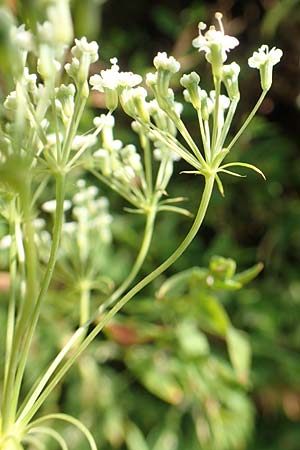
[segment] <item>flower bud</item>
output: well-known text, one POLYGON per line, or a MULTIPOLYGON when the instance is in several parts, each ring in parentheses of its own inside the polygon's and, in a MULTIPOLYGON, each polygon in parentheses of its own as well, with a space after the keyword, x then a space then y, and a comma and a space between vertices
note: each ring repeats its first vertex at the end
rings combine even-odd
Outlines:
POLYGON ((199 75, 195 72, 193 72, 188 75, 187 74, 183 75, 181 79, 180 80, 181 85, 186 88, 187 92, 188 92, 190 101, 195 109, 199 109, 201 105, 200 92, 199 84, 200 80, 200 79, 199 75))

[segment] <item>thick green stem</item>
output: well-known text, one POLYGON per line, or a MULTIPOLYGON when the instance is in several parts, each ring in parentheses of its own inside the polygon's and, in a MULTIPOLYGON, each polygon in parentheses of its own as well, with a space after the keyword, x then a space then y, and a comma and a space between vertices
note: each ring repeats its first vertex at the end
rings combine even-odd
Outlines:
MULTIPOLYGON (((118 302, 99 322, 88 336, 84 340, 73 352, 69 359, 63 364, 43 391, 39 397, 34 394, 28 400, 17 419, 16 425, 22 427, 26 425, 36 413, 57 384, 81 354, 110 320, 115 316, 124 305, 146 286, 171 266, 182 254, 190 244, 196 235, 203 221, 208 207, 212 192, 215 178, 215 174, 210 174, 206 179, 205 186, 197 214, 190 230, 182 242, 169 258, 136 285, 122 298, 118 302)), ((81 328, 76 331, 77 335, 84 331, 84 328, 81 328)), ((39 385, 36 392, 40 392, 39 385)), ((85 327, 90 326, 87 323, 85 327)))

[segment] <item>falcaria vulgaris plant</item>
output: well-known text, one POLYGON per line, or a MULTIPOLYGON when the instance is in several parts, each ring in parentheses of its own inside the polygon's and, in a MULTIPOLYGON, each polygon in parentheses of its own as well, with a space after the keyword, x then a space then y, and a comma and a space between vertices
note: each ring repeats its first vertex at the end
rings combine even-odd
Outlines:
MULTIPOLYGON (((0 421, 0 450, 13 450, 38 447, 38 436, 45 434, 53 438, 62 449, 68 448, 66 442, 51 424, 57 420, 67 422, 79 428, 87 439, 92 450, 96 449, 96 444, 90 432, 79 420, 66 414, 54 412, 43 416, 39 411, 57 385, 87 347, 123 306, 174 263, 188 247, 202 224, 215 186, 223 196, 223 174, 241 176, 234 170, 240 168, 251 169, 264 176, 259 169, 245 162, 225 162, 227 157, 259 108, 271 86, 273 66, 278 63, 282 55, 281 50, 263 45, 248 61, 250 66, 259 70, 262 94, 237 133, 232 138, 230 130, 240 98, 239 85, 240 66, 235 62, 227 63, 228 53, 238 45, 238 40, 224 33, 221 13, 216 13, 217 27, 199 23, 199 35, 193 42, 193 46, 203 53, 211 68, 212 84, 210 93, 204 89, 196 72, 182 75, 180 80, 185 101, 192 104, 199 121, 199 139, 193 139, 181 117, 182 104, 176 101, 170 82, 173 75, 180 71, 180 63, 163 51, 154 58, 154 70, 143 79, 140 75, 121 71, 116 58, 111 58, 111 67, 90 77, 90 66, 98 60, 98 45, 84 38, 76 39, 69 55, 68 49, 73 37, 73 32, 68 0, 48 2, 46 22, 37 25, 35 34, 21 26, 17 27, 12 23, 8 30, 14 88, 4 101, 0 138, 0 172, 1 214, 7 225, 7 235, 1 239, 1 250, 6 251, 10 276, 0 421), (78 328, 48 367, 33 383, 28 392, 24 392, 23 381, 29 354, 46 297, 57 266, 62 271, 75 260, 77 265, 68 277, 79 298, 78 328), (83 176, 88 172, 122 196, 127 203, 127 211, 145 216, 145 227, 139 251, 126 279, 114 290, 97 265, 97 257, 109 245, 111 234, 107 199, 98 196, 98 187, 88 186, 83 176), (192 215, 178 204, 185 197, 172 198, 165 196, 175 163, 181 157, 192 167, 186 174, 199 174, 199 205, 189 230, 173 253, 154 270, 134 285, 152 242, 157 215, 166 212, 192 215), (80 135, 79 129, 91 88, 104 93, 107 111, 94 118, 92 129, 80 135), (140 151, 132 144, 124 144, 114 136, 115 119, 113 113, 119 105, 132 120, 132 130, 138 136, 140 151), (66 187, 71 176, 77 191, 70 200, 66 187), (95 310, 91 305, 91 296, 101 291, 101 302, 95 310), (44 199, 53 183, 55 187, 55 198, 44 199), (46 228, 44 218, 47 213, 53 222, 52 230, 46 228), (32 71, 32 62, 36 61, 36 70, 32 71)), ((244 275, 247 280, 260 270, 255 269, 253 273, 244 275)), ((206 283, 214 284, 214 279, 210 274, 206 283)))

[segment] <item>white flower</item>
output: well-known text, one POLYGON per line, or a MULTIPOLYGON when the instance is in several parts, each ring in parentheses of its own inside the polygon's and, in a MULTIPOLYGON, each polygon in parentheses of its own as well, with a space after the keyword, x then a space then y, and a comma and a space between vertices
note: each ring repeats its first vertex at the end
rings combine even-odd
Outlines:
POLYGON ((248 59, 248 63, 251 68, 255 68, 259 69, 264 65, 268 63, 272 65, 273 66, 277 64, 280 60, 283 54, 282 50, 275 47, 273 47, 270 51, 268 45, 262 45, 258 50, 253 53, 253 56, 248 59))
POLYGON ((105 92, 106 89, 115 90, 118 86, 125 87, 133 87, 141 83, 142 79, 141 75, 134 74, 131 72, 120 72, 117 63, 117 59, 112 57, 111 61, 112 65, 110 69, 100 71, 100 74, 93 75, 90 79, 90 83, 93 87, 94 90, 98 90, 100 92, 105 92))
MULTIPOLYGON (((46 212, 50 213, 54 213, 56 210, 56 200, 50 200, 42 204, 42 209, 46 212)), ((69 200, 65 200, 63 206, 63 210, 66 211, 70 209, 72 205, 71 201, 69 200)))
POLYGON ((258 51, 253 53, 253 56, 248 59, 248 63, 251 68, 255 68, 259 69, 260 73, 261 88, 265 91, 270 89, 272 84, 273 66, 279 62, 283 54, 282 50, 273 47, 270 51, 268 45, 262 45, 258 50, 258 51))
POLYGON ((204 51, 207 60, 213 65, 216 63, 220 64, 226 61, 227 57, 227 52, 236 47, 240 43, 236 38, 231 36, 225 35, 223 26, 222 21, 222 13, 216 13, 215 16, 219 24, 220 30, 216 30, 215 26, 211 26, 203 36, 202 31, 206 29, 206 24, 202 22, 199 23, 199 36, 194 39, 192 43, 194 47, 199 49, 199 51, 204 51))
POLYGON ((18 27, 12 27, 11 32, 11 37, 14 42, 15 42, 16 46, 22 50, 29 51, 33 50, 34 46, 34 39, 32 33, 29 31, 25 30, 25 25, 22 25, 18 27))
POLYGON ((88 42, 86 37, 85 36, 80 39, 75 39, 75 46, 71 49, 73 56, 79 59, 85 54, 90 56, 90 62, 92 63, 97 61, 98 59, 98 51, 99 47, 96 41, 88 42))
POLYGON ((172 56, 168 57, 167 53, 165 52, 159 52, 156 56, 153 61, 154 65, 157 70, 161 69, 164 70, 174 73, 178 72, 180 69, 180 63, 172 56))
POLYGON ((96 128, 106 126, 110 127, 113 127, 115 123, 115 120, 113 116, 109 116, 105 114, 101 114, 99 117, 95 117, 93 120, 93 124, 94 124, 96 128))
POLYGON ((51 44, 54 40, 54 33, 53 24, 48 21, 46 21, 41 24, 38 23, 37 26, 37 32, 40 43, 44 43, 51 44))
POLYGON ((92 134, 89 134, 85 135, 76 135, 73 140, 71 149, 76 151, 82 148, 83 147, 90 147, 94 145, 97 141, 97 137, 92 134))
POLYGON ((1 251, 2 249, 6 249, 10 248, 12 242, 12 238, 11 235, 6 235, 0 239, 0 247, 1 251))

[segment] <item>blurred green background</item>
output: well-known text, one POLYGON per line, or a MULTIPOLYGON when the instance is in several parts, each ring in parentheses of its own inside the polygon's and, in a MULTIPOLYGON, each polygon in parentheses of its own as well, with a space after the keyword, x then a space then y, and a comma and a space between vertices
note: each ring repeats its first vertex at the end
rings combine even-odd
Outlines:
MULTIPOLYGON (((241 99, 234 127, 238 127, 260 93, 258 74, 247 66, 247 58, 263 43, 283 49, 284 55, 281 62, 274 70, 274 84, 257 116, 234 150, 241 160, 257 165, 267 175, 266 183, 251 172, 244 181, 230 176, 225 182, 225 199, 215 192, 202 230, 189 249, 169 271, 169 276, 193 266, 207 267, 212 256, 219 255, 236 260, 240 271, 260 261, 264 263, 264 270, 251 284, 238 291, 218 291, 210 294, 200 285, 188 308, 183 306, 180 296, 164 306, 158 305, 153 295, 166 277, 161 278, 128 307, 93 345, 70 374, 50 405, 80 417, 94 431, 101 449, 158 450, 231 450, 299 450, 300 430, 300 134, 299 126, 300 90, 300 0, 215 1, 143 0, 72 0, 75 35, 97 40, 100 45, 100 61, 95 67, 95 72, 108 66, 110 57, 117 56, 122 69, 145 73, 151 68, 152 60, 157 51, 166 51, 180 60, 184 71, 197 70, 204 86, 209 86, 209 73, 204 57, 191 48, 191 41, 197 34, 197 25, 200 20, 211 24, 215 10, 223 12, 225 30, 239 39, 241 45, 228 57, 241 65, 241 99), (203 325, 195 297, 208 295, 214 296, 222 315, 226 310, 235 328, 246 331, 252 347, 252 364, 249 383, 238 383, 230 368, 221 332, 203 325), (198 351, 193 352, 182 337, 189 333, 198 351), (213 412, 219 407, 225 409, 221 419, 213 412)), ((121 217, 120 210, 125 204, 109 193, 112 215, 116 217, 114 224, 114 244, 106 268, 108 272, 117 257, 122 266, 113 275, 118 282, 138 247, 142 222, 131 216, 121 217)), ((145 273, 167 257, 189 227, 189 219, 165 215, 158 218, 157 235, 144 268, 145 273)), ((55 300, 55 288, 40 329, 41 341, 36 350, 36 372, 44 365, 63 337, 53 335, 51 317, 60 324, 58 329, 72 330, 72 320, 65 315, 63 320, 51 308, 55 300)), ((202 187, 200 179, 178 173, 188 168, 184 163, 177 163, 169 194, 187 196, 185 207, 195 212, 202 187)), ((22 22, 30 26, 43 18, 44 1, 36 0, 6 2, 22 22)), ((117 132, 128 144, 132 139, 128 117, 117 111, 117 132)), ((197 131, 196 117, 188 107, 182 116, 192 133, 197 131)), ((87 119, 101 107, 101 98, 93 97, 87 119)), ((77 448, 85 448, 76 434, 72 439, 77 448)))

